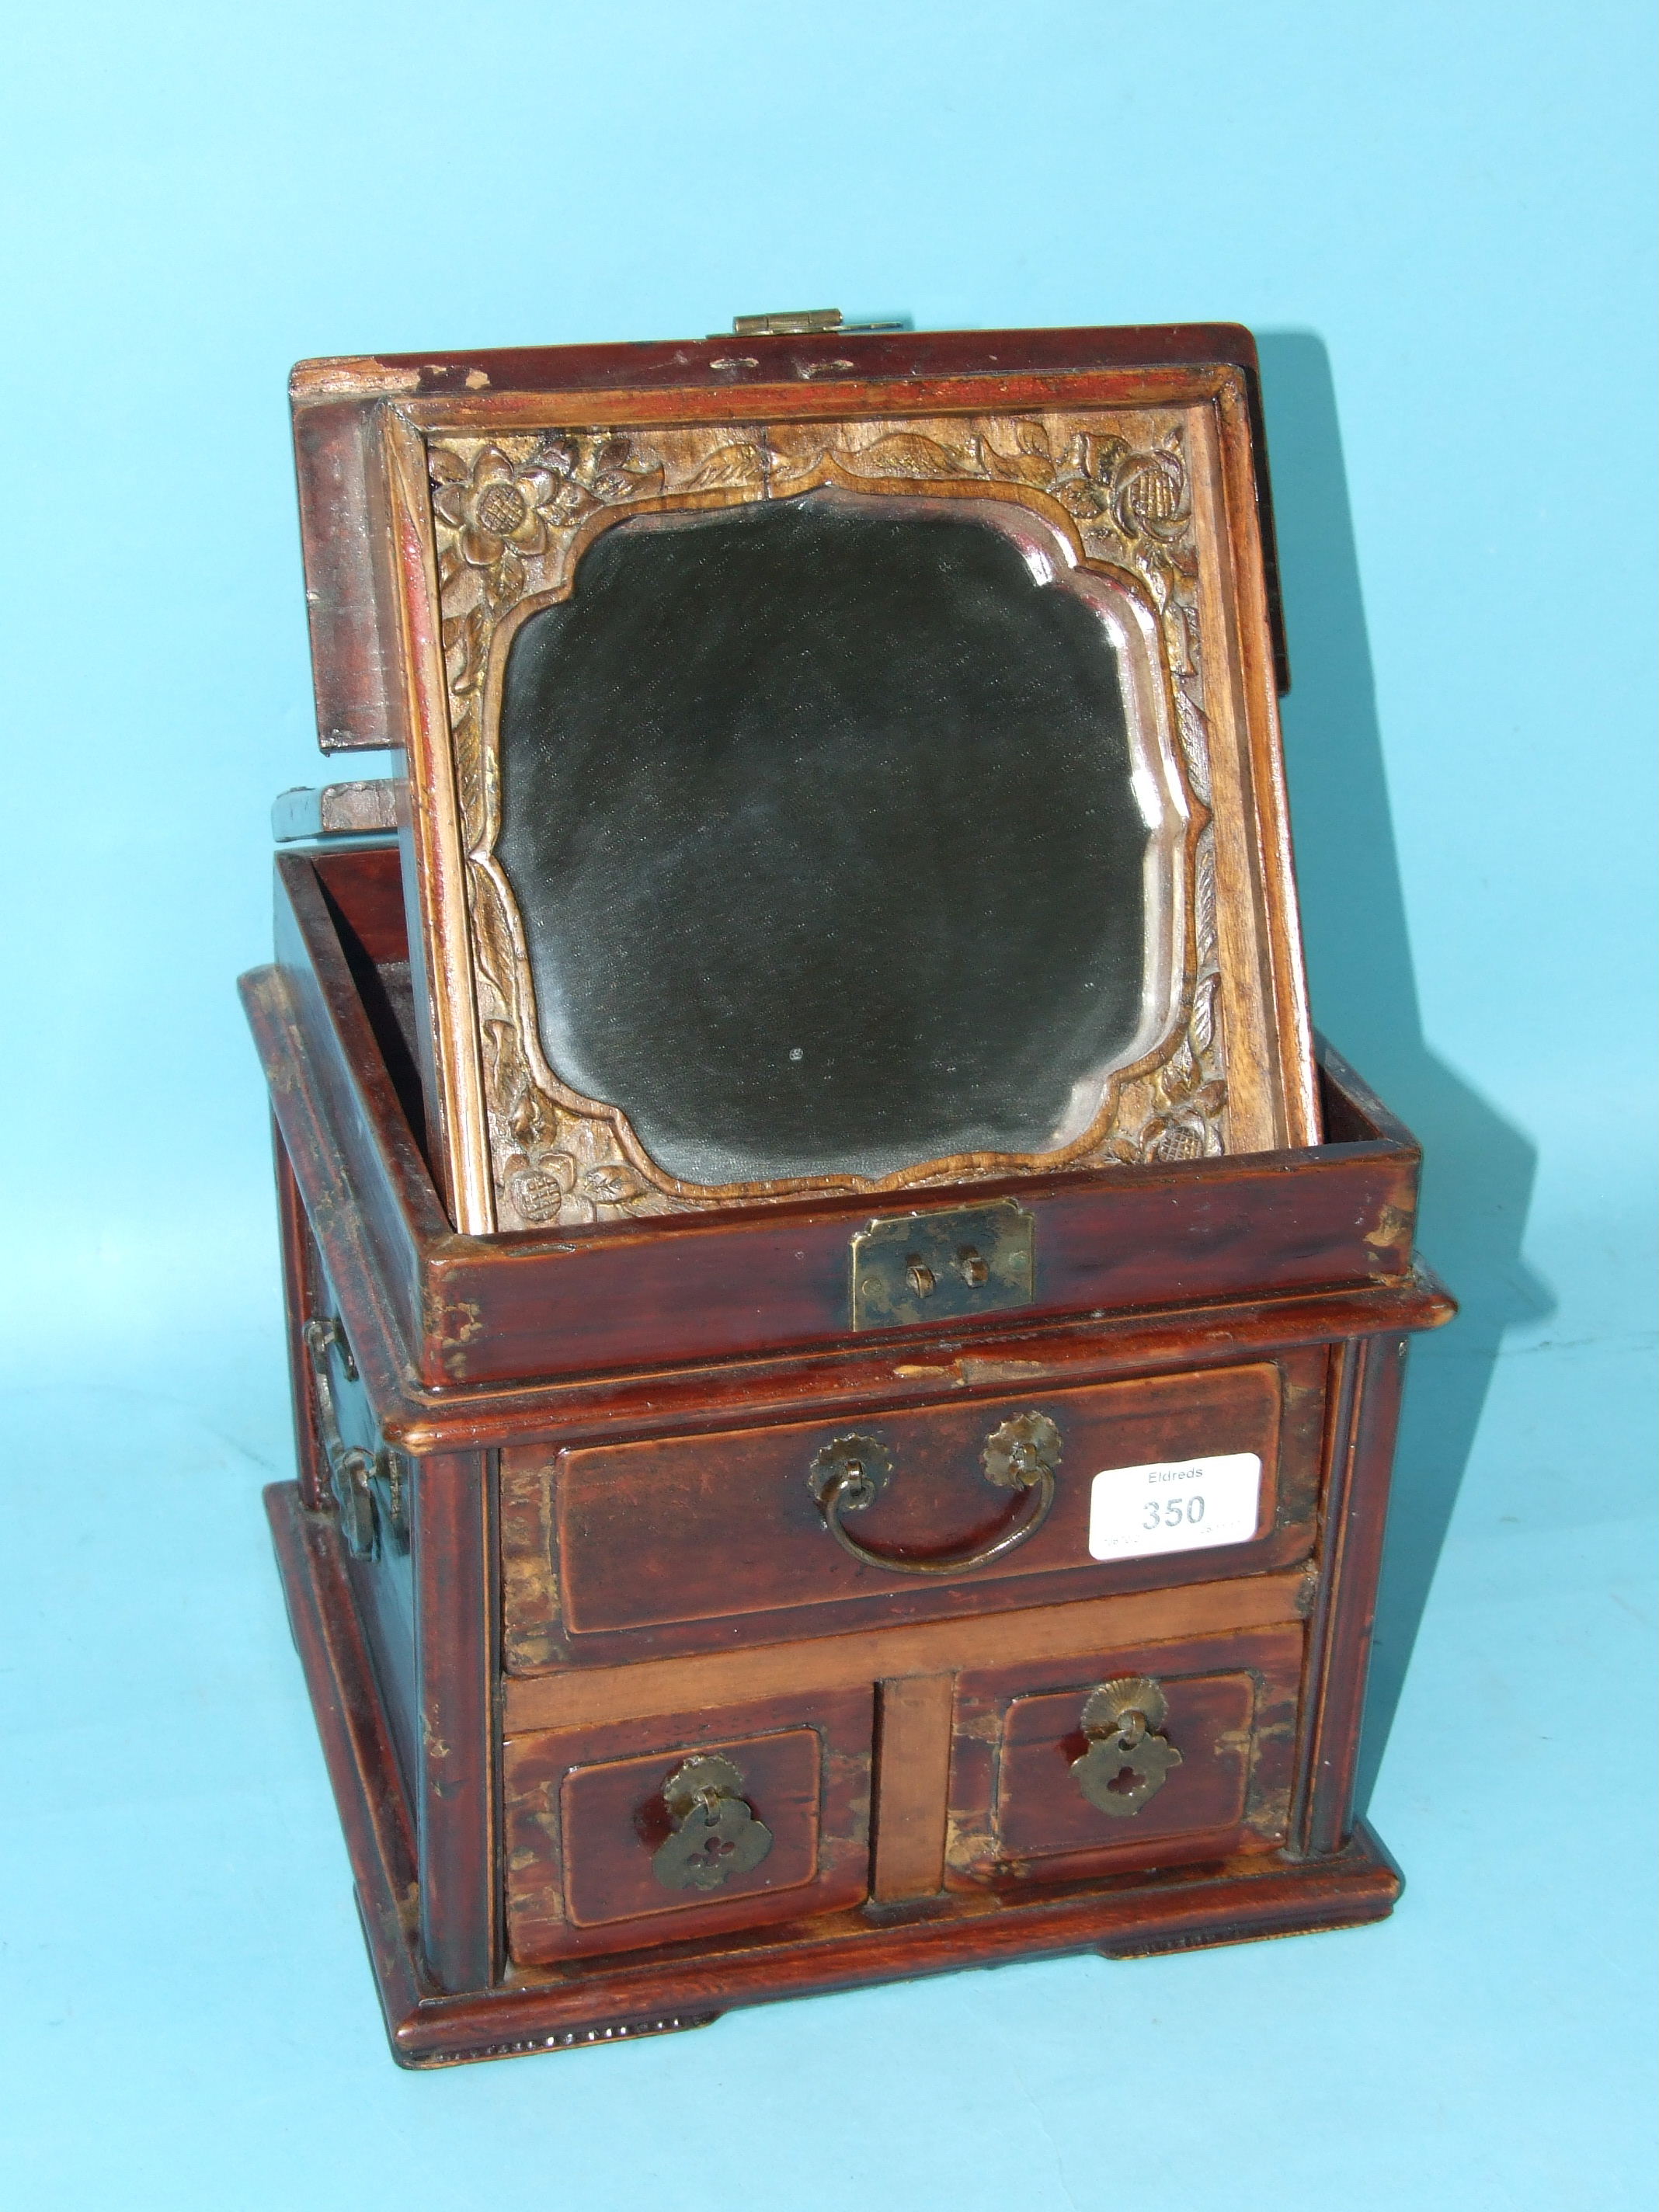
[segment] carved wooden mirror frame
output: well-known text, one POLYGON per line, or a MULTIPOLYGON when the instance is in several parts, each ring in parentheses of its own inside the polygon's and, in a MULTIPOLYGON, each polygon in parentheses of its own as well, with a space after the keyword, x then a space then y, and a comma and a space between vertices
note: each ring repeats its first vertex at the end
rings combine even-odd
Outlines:
MULTIPOLYGON (((356 402, 361 466, 379 483, 386 550, 373 588, 392 601, 399 692, 390 713, 407 759, 406 873, 430 1020, 425 1047, 452 1212, 464 1231, 546 1228, 822 1194, 902 1189, 1017 1173, 1292 1147, 1316 1141, 1310 1053, 1285 813, 1273 672, 1244 378, 1235 365, 998 377, 993 407, 982 377, 840 387, 833 360, 822 380, 672 390, 504 390, 482 370, 470 389, 424 395, 418 374, 371 362, 306 363, 295 374, 295 406, 356 402), (501 827, 497 732, 507 651, 522 623, 571 593, 580 560, 602 535, 626 521, 782 500, 821 489, 897 514, 953 509, 991 521, 1094 604, 1117 648, 1138 766, 1159 788, 1161 832, 1149 814, 1149 921, 1164 951, 1133 1056, 1107 1070, 1089 1123, 1044 1153, 960 1153, 873 1178, 839 1173, 710 1187, 677 1179, 648 1155, 622 1109, 573 1091, 546 1062, 522 920, 495 848, 501 827)), ((313 591, 319 548, 307 532, 313 591)))

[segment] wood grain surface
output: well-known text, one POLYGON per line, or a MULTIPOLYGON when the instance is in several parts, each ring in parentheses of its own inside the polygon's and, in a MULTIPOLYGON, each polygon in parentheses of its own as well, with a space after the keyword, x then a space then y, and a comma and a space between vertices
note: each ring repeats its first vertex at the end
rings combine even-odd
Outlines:
POLYGON ((893 1677, 878 1684, 878 1729, 872 1896, 881 1904, 933 1895, 942 1888, 955 1678, 948 1674, 893 1677))
POLYGON ((872 1687, 807 1696, 786 1692, 733 1708, 507 1737, 502 1759, 506 1902, 510 1954, 519 1963, 688 1941, 857 1905, 868 1893, 872 1687), (672 1826, 663 1790, 692 1755, 721 1756, 739 1772, 741 1800, 771 1833, 771 1848, 756 1867, 713 1891, 665 1887, 653 1864, 672 1826))
POLYGON ((769 1686, 828 1691, 867 1681, 1073 1656, 1109 1648, 1296 1622, 1304 1614, 1315 1585, 1306 1571, 1294 1570, 1223 1583, 1181 1584, 1164 1589, 1006 1612, 970 1611, 939 1620, 611 1668, 571 1668, 502 1683, 502 1711, 508 1732, 681 1710, 698 1710, 739 1702, 769 1686))
POLYGON ((397 2062, 414 2068, 585 2046, 704 2025, 730 2007, 1012 1960, 1094 1949, 1121 1958, 1356 1924, 1387 1916, 1401 1887, 1397 1869, 1363 1826, 1340 1851, 1303 1863, 1258 1853, 1100 1884, 1055 1885, 1009 1901, 993 1890, 957 1896, 919 1920, 853 1909, 689 1945, 592 1960, 574 1977, 565 1967, 525 1968, 511 1978, 450 1996, 434 1988, 422 1969, 411 1914, 412 1869, 373 1678, 352 1629, 349 1601, 331 1565, 334 1539, 328 1522, 304 1513, 293 1483, 266 1492, 286 1594, 342 1817, 389 2039, 397 2062))
POLYGON ((605 1664, 959 1613, 965 1602, 987 1609, 1271 1571, 1310 1555, 1316 1518, 1326 1354, 1316 1349, 1258 1363, 1058 1391, 1042 1388, 905 1411, 844 1412, 835 1419, 548 1451, 515 1446, 501 1453, 504 1664, 514 1674, 555 1666, 605 1664), (1035 1409, 1054 1419, 1061 1441, 1054 1507, 1038 1533, 995 1562, 958 1576, 905 1573, 856 1561, 833 1542, 808 1478, 816 1454, 844 1435, 866 1436, 892 1454, 894 1472, 882 1497, 854 1522, 859 1541, 893 1557, 929 1559, 984 1541, 1021 1516, 1020 1500, 986 1482, 981 1454, 999 1424, 1035 1409), (1095 1562, 1087 1550, 1091 1478, 1102 1469, 1233 1451, 1255 1452, 1264 1467, 1258 1534, 1250 1542, 1125 1561, 1095 1562))
MULTIPOLYGON (((305 1489, 278 1485, 269 1498, 289 1604, 341 1810, 394 2052, 413 2065, 670 2031, 766 1997, 1091 1946, 1121 1956, 1375 1918, 1389 1909, 1399 1877, 1352 1814, 1353 1767, 1407 1334, 1449 1318, 1451 1301, 1412 1261, 1417 1148, 1352 1073, 1326 1052, 1327 1144, 1303 1152, 1121 1173, 1029 1194, 1052 1253, 1077 1234, 1079 1270, 1049 1306, 1002 1320, 853 1340, 827 1305, 790 1341, 768 1332, 768 1297, 787 1303, 783 1274, 746 1281, 753 1222, 672 1223, 579 1240, 457 1237, 421 1150, 408 1050, 396 1074, 400 933, 396 860, 372 851, 283 857, 280 963, 246 988, 276 1116, 291 1340, 312 1313, 337 1313, 356 1356, 365 1418, 418 1462, 401 1647, 391 1559, 347 1562, 320 1471, 307 1367, 293 1365, 305 1489), (796 1447, 866 1424, 905 1444, 898 1465, 930 1469, 897 1542, 955 1541, 982 1432, 997 1418, 1049 1402, 1097 1407, 1095 1436, 1198 1447, 1182 1407, 1277 1430, 1273 1525, 1231 1558, 1103 1564, 1035 1551, 1036 1569, 875 1607, 837 1586, 796 1447), (823 1747, 815 1881, 765 1887, 678 1916, 642 1910, 641 1820, 677 1753, 810 1736, 823 1747), (1080 1692, 1130 1668, 1170 1679, 1171 1722, 1197 1749, 1123 1840, 1091 1841, 1071 1772, 1080 1692), (586 1313, 579 1287, 626 1249, 651 1294, 632 1320, 586 1313), (685 1356, 682 1249, 708 1255, 719 1347, 685 1356), (573 1918, 557 1856, 562 1821, 594 1837, 573 1918), (579 1595, 608 1625, 572 1633, 556 1558, 562 1529, 579 1595), (726 1518, 720 1478, 756 1453, 753 1487, 726 1518), (628 1561, 626 1534, 663 1510, 648 1563, 628 1561), (510 1960, 504 1917, 516 1879, 527 1934, 510 1960), (465 1269, 481 1294, 460 1329, 450 1291, 465 1269), (454 1376, 450 1351, 461 1336, 489 1373, 454 1376), (1115 1241, 1152 1218, 1151 1253, 1123 1255, 1115 1241), (554 1474, 590 1454, 566 1510, 554 1474), (781 1501, 798 1486, 801 1569, 781 1501), (721 1547, 735 1554, 734 1596, 721 1595, 721 1547), (766 1534, 747 1561, 740 1547, 757 1515, 766 1534), (503 1315, 517 1366, 490 1339, 503 1315)), ((808 1785, 775 1778, 781 1831, 804 1850, 808 1785)), ((858 1218, 829 1206, 789 1221, 793 1254, 858 1218)))
POLYGON ((1101 1647, 1086 1668, 1075 1659, 1030 1661, 962 1674, 956 1703, 946 1881, 951 1887, 1085 1879, 1133 1866, 1163 1866, 1278 1848, 1286 1838, 1304 1648, 1299 1625, 1224 1636, 1101 1647), (1085 1796, 1072 1768, 1089 1747, 1082 1716, 1092 1688, 1107 1679, 1139 1676, 1155 1680, 1169 1709, 1157 1729, 1182 1756, 1160 1788, 1134 1815, 1113 1820, 1085 1796))

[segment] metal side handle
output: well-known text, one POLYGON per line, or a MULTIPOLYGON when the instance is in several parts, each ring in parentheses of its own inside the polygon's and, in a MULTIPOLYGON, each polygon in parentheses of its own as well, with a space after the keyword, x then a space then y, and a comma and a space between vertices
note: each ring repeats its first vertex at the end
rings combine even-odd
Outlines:
POLYGON ((319 1437, 329 1472, 330 1487, 338 1510, 342 1537, 353 1557, 366 1558, 374 1554, 380 1537, 382 1512, 376 1488, 384 1492, 386 1533, 398 1549, 407 1546, 407 1468, 402 1454, 388 1445, 376 1451, 343 1441, 329 1354, 337 1351, 347 1374, 355 1379, 357 1370, 340 1322, 333 1317, 314 1317, 305 1322, 303 1334, 310 1355, 319 1437))

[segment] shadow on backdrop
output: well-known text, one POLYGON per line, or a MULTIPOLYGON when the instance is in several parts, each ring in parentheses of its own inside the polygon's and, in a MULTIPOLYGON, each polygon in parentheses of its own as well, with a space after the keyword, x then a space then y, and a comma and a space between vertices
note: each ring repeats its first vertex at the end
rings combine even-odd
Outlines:
POLYGON ((1424 1042, 1392 824, 1331 368, 1323 341, 1309 332, 1258 333, 1293 690, 1284 703, 1285 749, 1314 1018, 1423 1141, 1425 1161, 1420 1241, 1425 1257, 1460 1300, 1461 1315, 1447 1331, 1417 1340, 1412 1352, 1379 1603, 1358 1801, 1363 1811, 1373 1784, 1505 1329, 1552 1312, 1554 1300, 1520 1257, 1536 1160, 1535 1146, 1424 1042))

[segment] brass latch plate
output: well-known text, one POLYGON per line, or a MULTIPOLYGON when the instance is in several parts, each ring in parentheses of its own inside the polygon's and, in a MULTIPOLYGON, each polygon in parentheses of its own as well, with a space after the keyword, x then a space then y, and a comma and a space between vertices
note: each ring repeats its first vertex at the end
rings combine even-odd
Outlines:
POLYGON ((1034 1299, 1034 1216, 1014 1199, 1004 1199, 943 1212, 878 1218, 854 1237, 851 1245, 851 1319, 854 1330, 884 1328, 927 1321, 950 1321, 1029 1305, 1034 1299))

